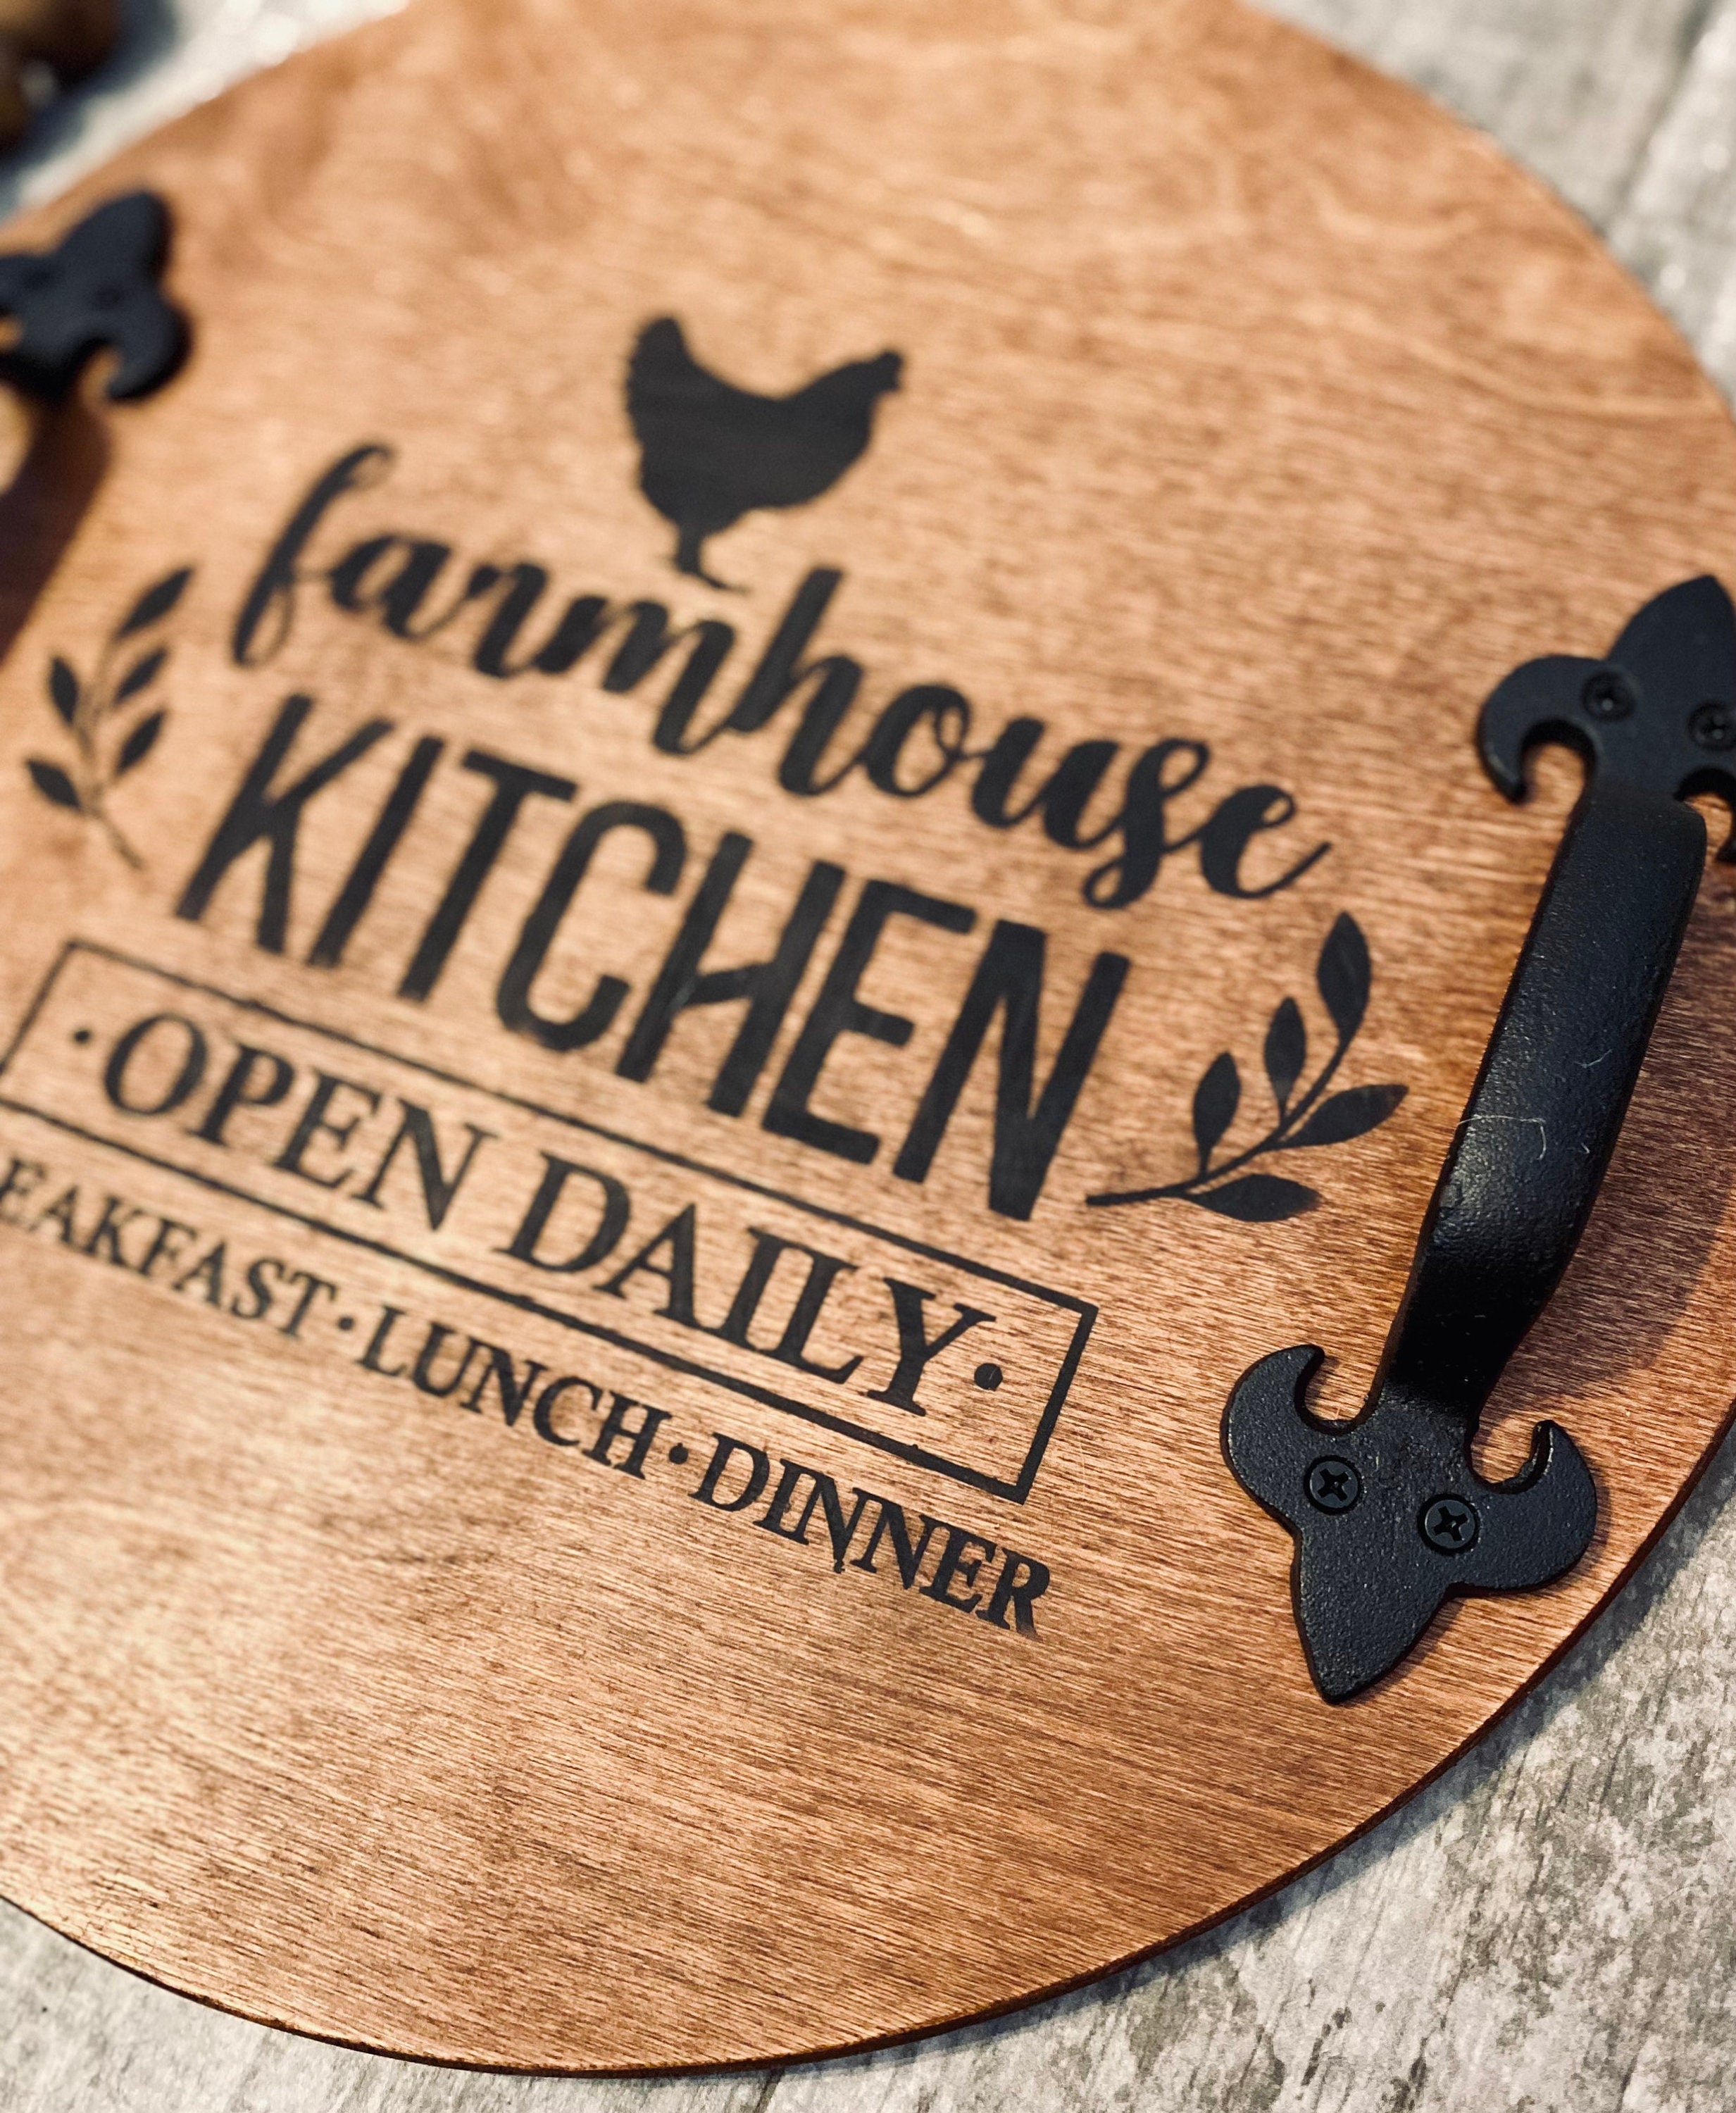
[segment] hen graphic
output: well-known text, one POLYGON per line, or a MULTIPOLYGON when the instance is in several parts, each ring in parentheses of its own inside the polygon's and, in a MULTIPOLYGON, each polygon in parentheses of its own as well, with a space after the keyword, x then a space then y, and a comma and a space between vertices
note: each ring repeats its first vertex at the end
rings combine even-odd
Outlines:
POLYGON ((709 372, 693 358, 678 321, 668 317, 652 321, 641 331, 629 361, 626 402, 640 452, 640 485, 647 500, 677 528, 676 569, 719 588, 729 586, 704 568, 704 542, 753 510, 797 507, 821 496, 854 464, 868 445, 879 398, 900 386, 903 358, 893 350, 837 367, 782 397, 769 397, 740 389, 709 372))

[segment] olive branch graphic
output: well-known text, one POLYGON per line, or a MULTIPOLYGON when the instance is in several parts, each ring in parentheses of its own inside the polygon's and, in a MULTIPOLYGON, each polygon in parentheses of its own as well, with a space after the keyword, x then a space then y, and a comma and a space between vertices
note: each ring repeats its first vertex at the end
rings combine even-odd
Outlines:
POLYGON ((1310 1211, 1321 1201, 1318 1190, 1269 1172, 1243 1172, 1255 1161, 1273 1153, 1339 1145, 1365 1134, 1387 1120, 1406 1095, 1404 1084, 1365 1084, 1327 1093, 1364 1021, 1372 982, 1372 967, 1365 935, 1353 917, 1341 913, 1324 942, 1316 966, 1316 988, 1335 1031, 1335 1047, 1310 1085, 1296 1092, 1309 1060, 1307 1029, 1296 1001, 1286 995, 1270 1017, 1262 1057, 1276 1107, 1276 1121, 1256 1142, 1223 1159, 1212 1157, 1237 1117, 1242 1098, 1242 1076, 1233 1055, 1225 1051, 1214 1060, 1196 1088, 1191 1115, 1198 1161, 1193 1175, 1164 1185, 1091 1195, 1088 1205, 1107 1207, 1173 1198, 1246 1223, 1278 1221, 1310 1211))
POLYGON ((166 644, 147 645, 117 676, 116 669, 124 646, 162 623, 176 607, 194 573, 191 566, 177 569, 143 591, 106 641, 89 681, 83 681, 66 658, 55 654, 48 662, 45 684, 50 706, 71 737, 75 753, 71 770, 41 757, 27 758, 25 768, 35 790, 49 802, 97 823, 115 850, 137 871, 144 861, 108 813, 107 797, 116 782, 143 763, 156 746, 167 719, 166 710, 158 705, 137 718, 116 742, 101 737, 110 723, 136 709, 164 670, 170 649, 166 644))

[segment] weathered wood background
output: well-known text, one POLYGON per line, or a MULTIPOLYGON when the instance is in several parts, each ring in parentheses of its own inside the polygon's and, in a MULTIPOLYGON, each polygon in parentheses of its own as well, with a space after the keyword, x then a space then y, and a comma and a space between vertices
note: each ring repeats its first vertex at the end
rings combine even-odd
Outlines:
MULTIPOLYGON (((1684 2113, 1727 2106, 1736 2062, 1731 1896, 1736 1890, 1736 1791, 1726 1704, 1736 1661, 1736 1453, 1715 1467, 1645 1572, 1586 1645, 1480 1750, 1377 1832, 1265 1905, 1152 1965, 997 2024, 873 2056, 775 2073, 656 2083, 530 2080, 431 2070, 315 2044, 235 2021, 134 1979, 0 1907, 0 2113, 122 2109, 128 2113, 970 2113, 986 2109, 1378 2112, 1684 2113)), ((1435 93, 1554 182, 1599 227, 1688 331, 1726 390, 1736 389, 1736 0, 1286 0, 1284 12, 1435 93)), ((356 0, 139 0, 127 47, 98 80, 39 130, 30 161, 0 183, 0 208, 46 194, 115 145, 303 40, 380 10, 356 0)))

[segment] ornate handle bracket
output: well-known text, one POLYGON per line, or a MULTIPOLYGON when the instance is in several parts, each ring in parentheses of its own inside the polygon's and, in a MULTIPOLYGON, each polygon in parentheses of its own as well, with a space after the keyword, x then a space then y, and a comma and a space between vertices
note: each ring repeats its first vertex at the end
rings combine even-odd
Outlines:
POLYGON ((150 393, 171 378, 186 354, 188 335, 184 317, 160 291, 159 278, 166 260, 171 229, 167 207, 154 193, 139 191, 106 202, 75 226, 53 249, 42 253, 15 253, 0 255, 0 313, 13 318, 16 337, 0 354, 0 377, 25 394, 53 402, 73 387, 89 358, 107 347, 118 355, 105 389, 112 400, 134 399, 150 393))
POLYGON ((76 386, 90 359, 107 349, 116 355, 104 386, 107 397, 116 401, 148 395, 172 378, 185 355, 189 337, 185 319, 159 290, 171 233, 168 208, 157 195, 140 190, 98 205, 48 252, 0 253, 0 316, 11 327, 0 344, 0 377, 32 404, 30 447, 0 495, 0 663, 5 658, 73 538, 104 476, 112 447, 106 420, 96 413, 76 386))
POLYGON ((1736 613, 1720 582, 1705 577, 1673 587, 1638 611, 1604 661, 1555 655, 1527 663, 1500 684, 1484 705, 1477 737, 1484 768, 1510 800, 1524 796, 1525 755, 1544 742, 1565 742, 1582 753, 1588 769, 1427 1214, 1407 1287, 1365 1409, 1349 1422, 1315 1417, 1305 1398, 1323 1352, 1301 1345, 1262 1358, 1237 1384, 1223 1417, 1223 1449, 1237 1481, 1295 1536, 1292 1589, 1310 1671, 1327 1700, 1346 1701, 1399 1663, 1449 1595, 1534 1589, 1561 1575, 1583 1555, 1596 1525, 1597 1493, 1573 1438, 1553 1422, 1538 1425, 1525 1467, 1508 1482, 1488 1484, 1472 1468, 1469 1445, 1494 1384, 1553 1293, 1576 1247, 1609 1161, 1693 906, 1705 861, 1706 828, 1686 798, 1710 791, 1736 810, 1736 613))

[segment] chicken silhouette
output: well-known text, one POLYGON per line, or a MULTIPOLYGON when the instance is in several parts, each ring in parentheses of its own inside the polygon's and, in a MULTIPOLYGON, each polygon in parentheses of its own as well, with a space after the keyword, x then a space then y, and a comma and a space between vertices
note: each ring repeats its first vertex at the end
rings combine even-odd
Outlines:
POLYGON ((716 587, 729 587, 704 566, 704 542, 753 510, 798 507, 822 495, 857 461, 869 443, 878 398, 899 386, 904 362, 895 351, 841 366, 782 397, 768 397, 742 390, 711 373, 692 358, 679 322, 666 316, 645 326, 628 363, 627 409, 640 450, 640 485, 645 499, 677 528, 676 569, 716 587))

